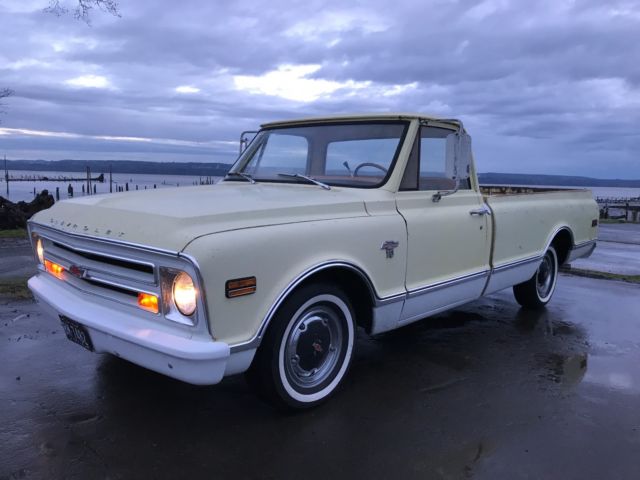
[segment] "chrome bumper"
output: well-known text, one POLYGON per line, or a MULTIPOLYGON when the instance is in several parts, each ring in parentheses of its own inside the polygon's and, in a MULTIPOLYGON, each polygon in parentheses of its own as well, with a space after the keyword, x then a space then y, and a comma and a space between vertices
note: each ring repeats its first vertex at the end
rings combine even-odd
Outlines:
POLYGON ((119 308, 112 302, 77 291, 48 274, 43 272, 31 278, 27 284, 46 314, 59 322, 61 314, 82 325, 88 330, 95 352, 112 354, 154 371, 192 384, 203 385, 217 384, 225 375, 236 373, 248 367, 255 351, 249 351, 245 358, 235 358, 230 362, 230 349, 226 343, 212 340, 211 337, 199 337, 160 323, 157 319, 151 320, 119 308))

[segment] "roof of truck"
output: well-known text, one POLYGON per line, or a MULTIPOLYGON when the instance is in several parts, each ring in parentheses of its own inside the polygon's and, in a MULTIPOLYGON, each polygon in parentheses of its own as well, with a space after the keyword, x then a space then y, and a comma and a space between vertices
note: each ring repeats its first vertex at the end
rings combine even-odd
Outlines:
POLYGON ((387 113, 373 113, 347 114, 321 116, 287 120, 282 120, 265 123, 260 127, 265 128, 296 125, 313 123, 334 122, 366 121, 387 120, 411 120, 415 119, 436 121, 440 121, 444 123, 449 123, 460 124, 460 120, 416 113, 405 113, 401 112, 387 113))

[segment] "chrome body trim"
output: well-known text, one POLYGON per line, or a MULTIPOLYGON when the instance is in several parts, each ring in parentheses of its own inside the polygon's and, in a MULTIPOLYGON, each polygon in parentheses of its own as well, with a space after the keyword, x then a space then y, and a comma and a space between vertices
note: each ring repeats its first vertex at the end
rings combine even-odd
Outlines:
POLYGON ((503 264, 499 266, 492 268, 492 273, 498 273, 507 270, 526 265, 530 263, 541 261, 544 255, 537 255, 531 257, 503 264))
POLYGON ((199 264, 195 258, 191 255, 183 252, 179 252, 177 257, 181 257, 189 261, 192 265, 196 274, 196 281, 198 282, 202 308, 203 308, 204 322, 211 337, 215 340, 216 339, 212 330, 210 322, 211 317, 206 295, 206 287, 199 264))
POLYGON ((40 223, 36 223, 32 221, 28 221, 28 229, 30 234, 33 228, 41 228, 56 233, 84 239, 96 242, 104 243, 113 245, 114 244, 128 247, 146 252, 150 252, 167 255, 177 256, 179 252, 153 247, 143 245, 131 242, 115 239, 83 234, 75 232, 70 232, 46 225, 40 223))
POLYGON ((384 306, 405 300, 407 295, 405 291, 402 293, 382 298, 376 298, 374 304, 375 307, 384 307, 384 306))
POLYGON ((460 277, 418 288, 407 292, 407 298, 413 298, 418 296, 445 288, 454 286, 488 276, 491 270, 484 270, 471 274, 465 275, 460 277))
POLYGON ((565 263, 570 263, 575 260, 579 258, 588 258, 592 254, 595 249, 597 245, 596 240, 590 240, 573 246, 569 253, 569 254, 565 263))
POLYGON ((286 298, 295 288, 312 275, 324 270, 337 267, 350 269, 359 275, 366 283, 373 302, 376 307, 382 305, 392 302, 399 297, 404 298, 404 293, 381 299, 379 299, 369 278, 364 271, 352 264, 342 261, 329 261, 310 268, 305 271, 288 284, 286 288, 282 291, 270 308, 261 323, 255 335, 248 341, 236 344, 230 346, 232 353, 244 350, 257 348, 258 347, 267 328, 277 310, 286 298))
POLYGON ((394 300, 383 305, 375 306, 373 309, 372 321, 370 334, 377 334, 392 330, 398 327, 398 322, 401 316, 405 301, 405 295, 402 296, 394 300))
POLYGON ((486 283, 481 295, 484 296, 499 291, 527 280, 534 274, 539 264, 542 260, 543 256, 534 256, 512 262, 506 263, 492 269, 491 274, 486 283))
POLYGON ((565 225, 562 226, 557 228, 550 236, 546 244, 539 257, 542 258, 548 249, 551 245, 556 236, 563 230, 565 230, 569 233, 570 237, 570 244, 575 245, 573 233, 569 227, 565 225))
POLYGON ((486 284, 486 280, 490 273, 490 269, 478 272, 435 284, 408 292, 397 326, 405 325, 456 306, 479 298, 486 284))

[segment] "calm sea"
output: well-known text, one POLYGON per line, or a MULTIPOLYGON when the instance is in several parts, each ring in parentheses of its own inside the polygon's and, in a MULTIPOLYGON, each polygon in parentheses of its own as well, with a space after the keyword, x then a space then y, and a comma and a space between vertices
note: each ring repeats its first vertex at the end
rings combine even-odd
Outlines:
MULTIPOLYGON (((139 190, 197 185, 203 182, 218 182, 221 177, 208 177, 173 175, 124 174, 113 174, 113 192, 117 191, 118 187, 126 188, 128 183, 129 190, 139 190)), ((13 202, 21 201, 31 201, 34 197, 34 191, 39 192, 45 189, 49 190, 55 197, 57 186, 59 190, 60 199, 68 198, 67 190, 69 185, 73 186, 74 196, 82 196, 86 181, 22 181, 18 182, 10 182, 8 199, 13 202)), ((633 198, 640 197, 640 188, 592 187, 583 187, 592 190, 594 197, 617 198, 633 198)), ((31 178, 38 177, 59 178, 70 177, 80 179, 87 175, 83 172, 64 172, 10 171, 10 177, 15 178, 31 178)), ((109 175, 105 174, 105 183, 94 182, 98 194, 109 193, 109 175)), ((0 195, 7 198, 6 184, 3 177, 0 181, 0 195)), ((565 187, 569 188, 581 188, 579 187, 565 187)))
MULTIPOLYGON (((113 192, 117 191, 119 186, 125 190, 128 184, 129 191, 159 188, 166 188, 197 185, 203 182, 217 182, 222 177, 206 177, 179 175, 122 174, 113 173, 113 192)), ((0 181, 0 195, 13 202, 22 201, 31 201, 34 197, 34 190, 38 193, 46 188, 55 198, 56 192, 58 186, 61 200, 68 198, 68 185, 72 186, 75 198, 83 195, 83 186, 86 190, 86 181, 9 181, 9 195, 7 196, 6 183, 3 177, 0 181)), ((32 178, 36 177, 61 178, 74 178, 78 179, 87 177, 85 172, 63 172, 17 171, 10 171, 10 178, 32 178)), ((97 194, 109 193, 110 188, 109 175, 105 174, 105 183, 92 182, 96 189, 97 194)))

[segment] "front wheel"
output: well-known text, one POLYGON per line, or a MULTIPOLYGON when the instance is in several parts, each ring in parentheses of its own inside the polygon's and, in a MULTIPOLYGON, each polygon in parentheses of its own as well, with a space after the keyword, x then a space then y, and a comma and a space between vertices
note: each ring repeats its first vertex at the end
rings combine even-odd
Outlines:
POLYGON ((332 395, 346 375, 352 359, 355 340, 355 321, 352 308, 346 295, 336 286, 325 284, 315 284, 302 287, 291 295, 277 312, 265 336, 248 373, 248 379, 261 395, 276 406, 297 409, 310 408, 324 401, 332 395))
POLYGON ((552 245, 546 252, 535 274, 527 281, 513 287, 513 291, 517 302, 524 308, 539 309, 545 306, 550 300, 554 292, 557 280, 559 266, 556 251, 552 245))

